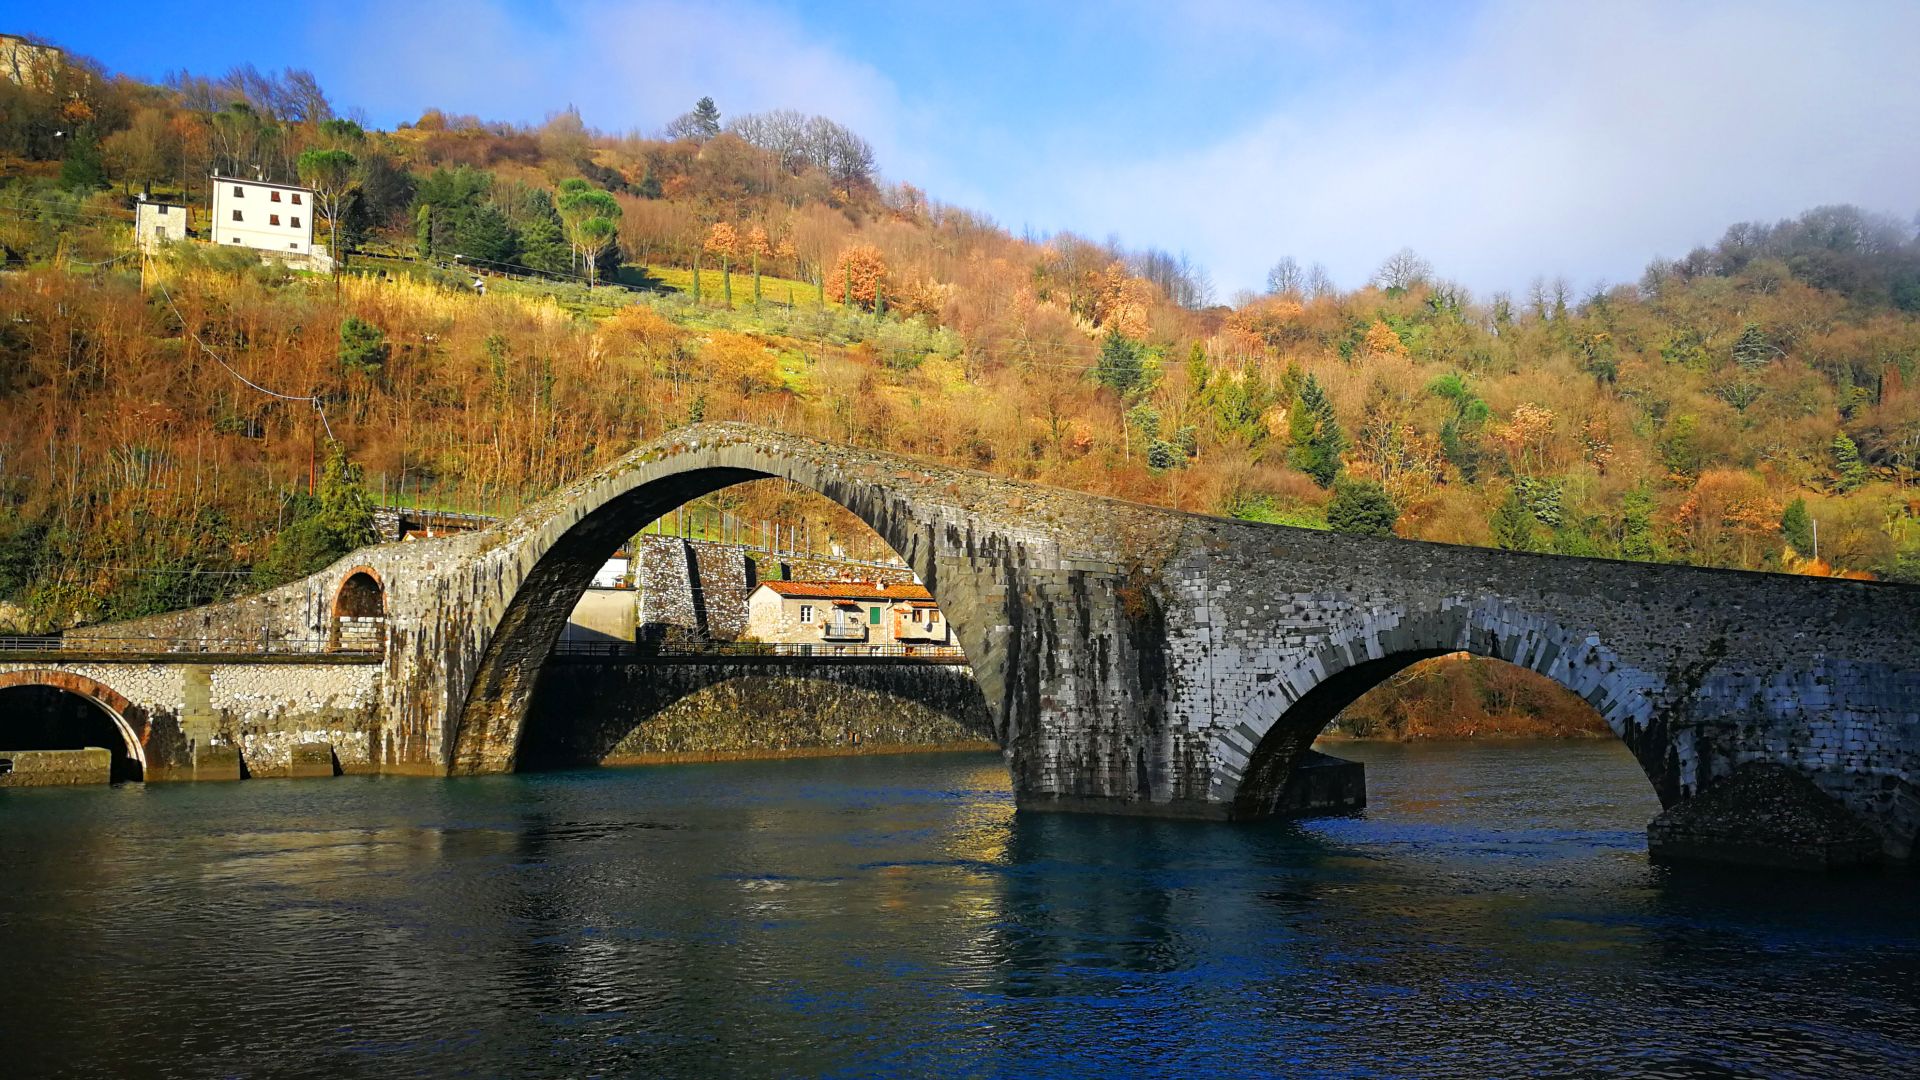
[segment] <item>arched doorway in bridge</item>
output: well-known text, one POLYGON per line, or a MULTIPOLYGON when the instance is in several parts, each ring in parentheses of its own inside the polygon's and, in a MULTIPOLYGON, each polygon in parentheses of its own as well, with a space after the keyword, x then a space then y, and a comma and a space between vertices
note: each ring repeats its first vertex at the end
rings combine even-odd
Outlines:
MULTIPOLYGON (((1288 784, 1310 748, 1345 757, 1368 756, 1348 740, 1419 741, 1502 741, 1562 739, 1580 747, 1583 760, 1596 760, 1592 751, 1603 746, 1618 752, 1599 754, 1600 766, 1629 775, 1638 770, 1651 785, 1647 807, 1649 819, 1667 799, 1661 789, 1665 752, 1647 732, 1618 727, 1567 685, 1553 664, 1545 674, 1526 661, 1544 652, 1529 648, 1512 661, 1491 655, 1492 650, 1413 649, 1370 658, 1358 649, 1353 663, 1328 662, 1329 672, 1296 700, 1278 699, 1274 710, 1254 721, 1265 729, 1233 784, 1231 817, 1254 820, 1272 814, 1284 801, 1288 784), (1654 765, 1650 768, 1645 753, 1653 753, 1654 765)), ((1383 778, 1370 772, 1370 798, 1383 778)))
MULTIPOLYGON (((726 713, 713 702, 765 702, 770 712, 814 707, 825 680, 795 669, 808 665, 944 663, 947 676, 934 693, 972 746, 1005 744, 967 660, 979 646, 963 616, 943 605, 924 525, 840 490, 823 493, 801 483, 737 469, 705 469, 659 479, 613 497, 558 534, 519 587, 481 664, 453 745, 453 771, 547 767, 623 759, 638 743, 624 738, 644 721, 664 714, 726 713), (749 603, 761 585, 786 585, 797 579, 829 578, 873 594, 792 600, 787 635, 749 624, 749 603), (651 685, 609 670, 623 661, 656 666, 725 665, 725 671, 660 673, 651 685), (783 680, 793 693, 740 693, 741 685, 783 680), (624 591, 629 632, 616 634, 608 626, 624 591), (620 706, 599 705, 616 692, 620 706)), ((924 733, 948 728, 930 719, 919 687, 862 686, 863 700, 897 699, 902 718, 844 736, 849 743, 899 739, 888 730, 924 733)), ((817 751, 825 727, 815 716, 783 728, 773 716, 734 713, 736 731, 708 733, 727 739, 758 730, 771 750, 817 751)))
POLYGON ((335 594, 328 644, 331 649, 351 651, 376 651, 383 645, 387 610, 385 588, 377 572, 367 567, 359 567, 348 572, 335 594))
POLYGON ((81 749, 94 746, 108 750, 111 756, 110 778, 114 783, 144 780, 145 754, 131 706, 123 697, 96 682, 63 672, 28 672, 0 675, 0 751, 81 749))

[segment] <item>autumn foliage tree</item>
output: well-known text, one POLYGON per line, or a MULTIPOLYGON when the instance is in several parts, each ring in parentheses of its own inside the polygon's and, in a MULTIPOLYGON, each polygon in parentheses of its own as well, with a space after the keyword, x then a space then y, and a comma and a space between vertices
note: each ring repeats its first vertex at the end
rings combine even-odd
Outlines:
POLYGON ((703 250, 719 260, 723 275, 723 297, 725 305, 730 309, 732 305, 731 282, 731 264, 740 252, 740 237, 732 225, 725 222, 716 222, 711 226, 703 243, 703 250))
POLYGON ((888 269, 885 257, 878 248, 870 244, 854 244, 841 251, 828 275, 829 298, 844 305, 865 307, 876 311, 883 310, 888 292, 888 269))

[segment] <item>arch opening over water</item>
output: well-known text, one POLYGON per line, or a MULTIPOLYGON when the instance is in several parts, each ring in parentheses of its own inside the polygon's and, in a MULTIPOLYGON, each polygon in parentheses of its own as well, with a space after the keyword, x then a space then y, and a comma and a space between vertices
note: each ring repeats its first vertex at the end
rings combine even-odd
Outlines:
MULTIPOLYGON (((1301 756, 1327 732, 1355 738, 1404 738, 1393 722, 1413 716, 1434 717, 1452 708, 1481 709, 1490 724, 1440 724, 1441 737, 1489 738, 1488 731, 1506 731, 1491 738, 1602 738, 1621 743, 1639 765, 1655 795, 1661 794, 1656 774, 1599 710, 1556 675, 1483 651, 1431 647, 1366 658, 1329 673, 1277 715, 1253 751, 1234 797, 1231 817, 1250 820, 1273 814, 1301 756), (1470 688, 1489 674, 1501 681, 1510 700, 1488 699, 1464 703, 1435 701, 1431 696, 1460 689, 1442 683, 1465 681, 1470 688), (1553 722, 1530 724, 1512 714, 1523 706, 1558 713, 1553 722)), ((1328 740, 1319 747, 1338 754, 1338 740, 1328 740)))
POLYGON ((110 781, 116 783, 145 780, 145 750, 122 712, 100 697, 46 682, 21 681, 0 685, 0 751, 105 749, 111 754, 110 781))
MULTIPOLYGON (((551 683, 570 678, 554 647, 568 636, 569 618, 609 559, 680 508, 745 485, 780 483, 805 499, 832 506, 841 519, 864 532, 854 550, 869 557, 878 549, 899 556, 902 575, 928 589, 948 626, 946 641, 968 659, 981 655, 984 642, 963 611, 950 606, 937 577, 928 527, 878 498, 872 490, 790 470, 787 475, 735 467, 695 467, 635 484, 630 475, 612 474, 596 485, 609 490, 588 495, 598 503, 559 526, 512 596, 479 665, 451 742, 450 767, 453 772, 478 771, 493 763, 510 768, 535 767, 572 756, 583 746, 612 747, 605 732, 532 733, 531 722, 552 723, 552 709, 533 710, 542 682, 549 682, 548 697, 557 696, 551 683)), ((1003 722, 978 684, 971 685, 991 744, 1005 746, 1003 722)), ((884 615, 862 609, 861 626, 875 626, 884 615)), ((590 729, 593 721, 575 711, 577 724, 590 729)), ((845 657, 823 658, 818 663, 841 662, 845 657)), ((782 657, 786 663, 804 662, 804 658, 782 657)))

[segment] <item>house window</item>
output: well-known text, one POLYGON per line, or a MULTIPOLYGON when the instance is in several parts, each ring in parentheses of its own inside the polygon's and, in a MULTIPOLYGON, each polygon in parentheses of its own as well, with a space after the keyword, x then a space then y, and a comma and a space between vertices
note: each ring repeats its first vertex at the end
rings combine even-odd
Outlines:
POLYGON ((922 621, 922 613, 920 609, 914 608, 911 613, 911 621, 917 624, 922 621))
POLYGON ((244 190, 240 185, 235 185, 233 188, 233 197, 238 198, 244 197, 244 190))
POLYGON ((280 217, 277 213, 270 215, 270 224, 274 226, 280 225, 280 217))
POLYGON ((296 192, 291 194, 291 202, 295 205, 302 205, 302 200, 301 195, 296 192))
POLYGON ((235 222, 239 222, 243 221, 242 212, 237 209, 232 210, 232 220, 235 222))
POLYGON ((168 239, 167 228, 164 226, 154 226, 154 239, 158 241, 164 241, 168 239))
POLYGON ((878 625, 881 620, 881 607, 872 607, 870 610, 870 625, 878 625))
POLYGON ((810 605, 801 605, 799 609, 799 621, 803 624, 811 624, 813 617, 813 607, 810 605))
POLYGON ((270 201, 275 202, 280 202, 281 200, 280 191, 275 190, 270 193, 270 201))
POLYGON ((940 616, 938 611, 931 611, 929 614, 928 622, 930 626, 939 622, 940 616))
POLYGON ((301 219, 297 216, 290 217, 290 225, 294 228, 301 228, 301 219))

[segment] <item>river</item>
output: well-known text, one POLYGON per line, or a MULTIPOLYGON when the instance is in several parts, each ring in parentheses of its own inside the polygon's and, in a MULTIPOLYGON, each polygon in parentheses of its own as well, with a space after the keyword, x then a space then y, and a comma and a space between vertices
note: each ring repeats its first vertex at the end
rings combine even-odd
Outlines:
POLYGON ((1658 807, 1644 778, 1617 743, 1338 744, 1334 752, 1368 761, 1372 807, 1361 817, 1239 826, 1015 813, 998 757, 963 754, 676 766, 450 780, 375 778, 0 792, 0 1076, 1051 1076, 1920 1076, 1920 876, 1902 873, 1845 879, 1650 867, 1642 828, 1658 807))

